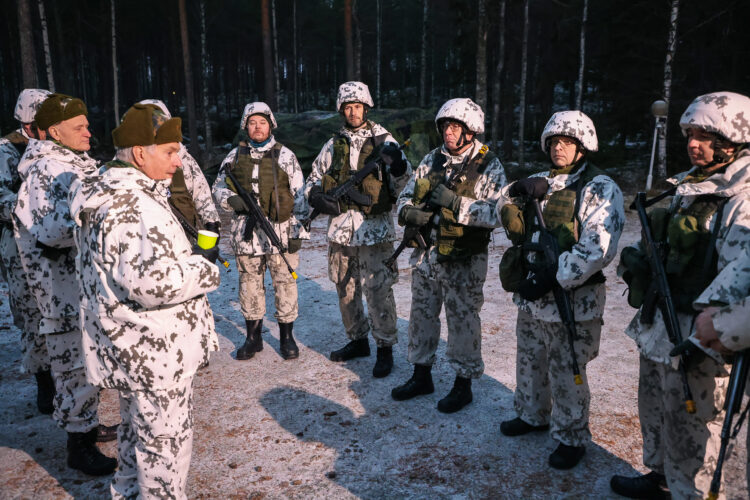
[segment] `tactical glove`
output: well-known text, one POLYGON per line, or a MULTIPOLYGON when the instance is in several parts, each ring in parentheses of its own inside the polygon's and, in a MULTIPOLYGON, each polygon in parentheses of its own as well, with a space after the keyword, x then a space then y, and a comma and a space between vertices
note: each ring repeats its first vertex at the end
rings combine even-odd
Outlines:
POLYGON ((536 271, 530 272, 529 276, 520 283, 518 287, 518 292, 521 297, 528 301, 536 301, 551 291, 556 279, 554 269, 550 267, 546 267, 536 271))
POLYGON ((205 224, 204 225, 205 229, 209 231, 213 232, 219 235, 219 238, 217 238, 216 246, 218 246, 220 238, 220 223, 221 222, 218 221, 214 222, 209 222, 205 224))
POLYGON ((219 253, 218 245, 208 249, 204 249, 198 246, 199 245, 194 245, 192 250, 194 255, 200 255, 206 259, 214 265, 218 259, 219 253))
POLYGON ((228 198, 227 202, 230 206, 236 213, 241 215, 245 215, 249 213, 249 207, 245 203, 242 198, 238 195, 233 195, 228 198))
POLYGON ((47 259, 52 260, 57 260, 60 256, 65 254, 70 249, 66 248, 60 248, 49 246, 44 244, 39 241, 36 241, 35 247, 41 250, 41 256, 47 259))
POLYGON ((425 211, 413 206, 405 206, 401 211, 401 217, 405 224, 412 226, 420 227, 429 223, 433 215, 432 212, 425 211))
POLYGON ((330 195, 324 193, 320 186, 314 186, 310 189, 308 199, 310 205, 319 212, 323 214, 332 215, 336 216, 341 214, 340 206, 338 201, 330 195))
POLYGON ((521 179, 512 184, 507 193, 512 197, 524 196, 541 200, 547 192, 549 185, 546 178, 542 177, 528 177, 530 178, 521 179))
POLYGON ((297 238, 289 238, 288 241, 287 245, 287 249, 288 253, 292 254, 298 252, 300 249, 302 244, 302 240, 297 238))
POLYGON ((404 175, 407 165, 397 144, 390 142, 386 142, 381 151, 381 158, 385 156, 384 161, 389 164, 389 171, 392 176, 397 177, 404 175))
POLYGON ((452 212, 457 213, 460 206, 460 197, 456 195, 456 193, 448 188, 444 184, 439 184, 430 194, 429 203, 435 206, 441 206, 450 209, 452 212))

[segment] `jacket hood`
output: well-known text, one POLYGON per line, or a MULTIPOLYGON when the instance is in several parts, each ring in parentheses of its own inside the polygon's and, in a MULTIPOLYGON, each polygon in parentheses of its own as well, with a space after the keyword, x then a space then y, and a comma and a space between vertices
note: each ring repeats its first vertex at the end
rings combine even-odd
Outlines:
POLYGON ((750 150, 745 149, 738 154, 738 158, 728 165, 725 171, 712 175, 702 182, 679 184, 685 177, 696 170, 695 168, 677 175, 667 180, 677 186, 677 194, 683 196, 695 196, 707 194, 712 194, 724 197, 732 197, 742 193, 750 194, 750 150))
POLYGON ((96 168, 97 162, 85 153, 78 154, 52 141, 46 140, 39 140, 31 138, 22 158, 19 162, 18 167, 18 172, 22 179, 26 178, 29 170, 33 164, 40 160, 52 160, 67 163, 74 164, 86 170, 90 169, 92 171, 96 168))

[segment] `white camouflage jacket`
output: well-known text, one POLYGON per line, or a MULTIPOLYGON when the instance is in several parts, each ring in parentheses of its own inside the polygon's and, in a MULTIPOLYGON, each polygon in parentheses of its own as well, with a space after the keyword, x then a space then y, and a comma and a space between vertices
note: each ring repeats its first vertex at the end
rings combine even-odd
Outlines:
MULTIPOLYGON (((18 149, 7 139, 3 137, 0 140, 0 221, 4 223, 12 223, 12 213, 15 207, 17 196, 17 187, 20 182, 18 171, 18 166, 21 156, 18 149)), ((28 142, 29 138, 22 128, 15 131, 23 136, 28 142)))
MULTIPOLYGON (((507 184, 507 178, 503 167, 499 159, 494 158, 487 166, 477 181, 474 187, 475 199, 461 196, 459 209, 455 219, 461 225, 488 228, 495 228, 500 226, 500 220, 498 208, 498 201, 501 194, 501 188, 507 184)), ((436 155, 440 154, 444 158, 440 159, 445 164, 446 158, 451 161, 445 172, 445 178, 448 179, 454 171, 453 165, 461 165, 467 157, 472 158, 479 154, 483 144, 475 139, 472 147, 459 155, 451 155, 443 146, 428 153, 422 160, 414 173, 409 179, 399 196, 397 203, 397 214, 406 206, 413 206, 413 199, 416 180, 428 176, 436 155)), ((419 268, 426 274, 430 273, 430 266, 437 262, 437 249, 436 245, 430 245, 428 249, 415 248, 410 258, 410 265, 419 268)))
POLYGON ((85 153, 78 154, 52 141, 32 139, 18 165, 19 174, 23 180, 14 213, 15 220, 14 227, 17 244, 29 285, 35 295, 42 317, 40 324, 40 333, 45 334, 68 331, 78 328, 78 316, 79 302, 77 277, 75 271, 75 249, 74 234, 75 224, 71 218, 68 202, 69 189, 75 179, 88 177, 97 171, 97 162, 85 153), (36 246, 37 242, 62 252, 55 258, 43 257, 40 249, 36 246))
POLYGON ((191 245, 170 209, 164 183, 153 181, 134 167, 111 167, 99 176, 91 177, 75 183, 70 196, 71 213, 79 229, 77 242, 79 247, 78 271, 81 287, 81 323, 87 378, 94 384, 104 387, 131 390, 168 389, 194 375, 198 368, 218 346, 211 309, 205 294, 216 289, 220 280, 218 267, 199 255, 193 255, 191 245))
MULTIPOLYGON (((606 284, 581 285, 593 275, 607 266, 617 254, 617 247, 625 222, 624 202, 621 190, 611 178, 605 175, 598 175, 582 187, 580 207, 577 215, 579 222, 579 238, 570 251, 562 252, 559 257, 556 278, 564 290, 572 290, 570 295, 576 321, 586 321, 598 318, 602 318, 606 299, 606 284)), ((543 297, 535 301, 526 301, 517 292, 513 296, 513 301, 519 308, 537 320, 549 322, 560 322, 560 317, 553 293, 549 292, 543 297)), ((572 174, 561 174, 550 178, 548 171, 532 175, 531 177, 546 177, 549 184, 548 195, 575 184, 585 171, 582 169, 572 174)), ((510 186, 506 186, 498 206, 498 211, 507 203, 514 201, 507 193, 510 186)), ((547 200, 542 200, 540 204, 542 209, 546 206, 547 200)), ((538 241, 538 232, 532 236, 532 241, 538 241)), ((524 201, 515 200, 520 207, 524 201)))
MULTIPOLYGON (((346 246, 369 246, 396 240, 395 227, 391 213, 384 213, 371 216, 367 216, 360 211, 351 209, 337 216, 330 216, 327 231, 327 240, 346 246)), ((339 132, 350 139, 350 168, 352 172, 356 171, 361 149, 368 138, 387 134, 386 142, 397 142, 384 127, 369 121, 370 127, 363 127, 354 132, 343 126, 339 132)), ((333 158, 334 144, 334 139, 330 138, 325 144, 312 165, 312 171, 306 182, 305 189, 305 198, 309 196, 310 189, 316 185, 320 186, 322 177, 330 171, 333 158)), ((387 175, 390 191, 397 195, 411 175, 411 166, 407 161, 407 168, 404 174, 397 178, 387 175)), ((406 157, 402 155, 405 162, 406 157)))
POLYGON ((199 165, 183 144, 181 144, 179 153, 186 186, 193 199, 197 211, 203 223, 221 222, 213 199, 211 190, 199 165))
MULTIPOLYGON (((245 241, 243 237, 247 216, 236 214, 226 201, 236 193, 229 189, 226 183, 226 168, 233 166, 238 148, 233 148, 222 163, 219 173, 213 186, 213 194, 218 204, 225 210, 233 214, 230 228, 233 249, 236 255, 244 255, 255 256, 273 254, 278 254, 278 250, 270 242, 266 235, 257 225, 254 230, 252 241, 245 241)), ((285 248, 289 239, 309 239, 309 233, 304 229, 299 221, 305 218, 308 212, 308 206, 304 196, 304 180, 301 168, 293 152, 283 145, 279 153, 278 165, 289 177, 290 191, 294 199, 294 206, 292 216, 286 221, 282 223, 271 223, 285 248)), ((273 135, 268 143, 259 148, 250 148, 250 154, 253 159, 259 159, 277 143, 273 135)), ((255 193, 258 194, 258 187, 256 183, 253 187, 255 193)))
MULTIPOLYGON (((718 257, 718 274, 695 302, 700 308, 712 303, 730 304, 742 299, 747 295, 748 273, 738 272, 735 262, 750 250, 750 151, 743 151, 735 161, 728 165, 725 172, 714 174, 702 182, 679 184, 690 172, 682 173, 668 180, 674 184, 678 184, 677 191, 672 201, 672 207, 680 206, 687 207, 700 195, 711 194, 727 198, 720 222, 715 213, 709 220, 707 230, 713 230, 715 224, 720 224, 715 247, 718 257)), ((626 330, 626 334, 635 340, 642 355, 653 361, 669 364, 676 363, 678 358, 670 358, 669 352, 673 346, 668 338, 661 312, 657 309, 653 323, 649 325, 642 324, 640 320, 641 310, 636 314, 626 330)), ((683 338, 692 337, 694 316, 678 313, 678 318, 683 338)), ((711 350, 704 350, 719 362, 720 356, 711 350)))

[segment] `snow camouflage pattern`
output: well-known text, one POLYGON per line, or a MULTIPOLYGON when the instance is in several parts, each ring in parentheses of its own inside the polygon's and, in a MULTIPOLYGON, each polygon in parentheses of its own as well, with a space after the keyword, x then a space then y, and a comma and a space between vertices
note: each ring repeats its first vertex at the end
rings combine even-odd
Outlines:
POLYGON ((372 108, 374 105, 368 86, 362 82, 354 81, 342 83, 338 88, 336 104, 336 110, 340 112, 344 104, 355 102, 361 103, 372 108))
MULTIPOLYGON (((560 254, 558 262, 557 280, 565 290, 571 290, 581 285, 594 274, 608 265, 617 254, 617 247, 625 222, 624 202, 621 190, 612 179, 604 175, 598 175, 583 187, 581 194, 581 201, 578 213, 580 238, 571 250, 560 254)), ((605 283, 579 287, 570 293, 575 317, 577 321, 586 321, 603 317, 606 289, 605 283)), ((530 302, 514 293, 513 300, 516 305, 535 319, 548 322, 559 322, 559 315, 552 291, 537 301, 530 302)), ((548 177, 549 186, 548 194, 564 189, 568 186, 575 185, 583 170, 570 174, 562 174, 549 178, 549 172, 536 173, 530 177, 548 177)), ((504 204, 514 201, 508 195, 509 186, 503 189, 503 194, 498 204, 498 213, 504 204)), ((543 210, 548 201, 543 199, 540 203, 543 210)), ((533 240, 537 241, 538 236, 534 235, 533 240)))
POLYGON ((516 328, 517 342, 516 373, 517 388, 514 395, 514 407, 518 415, 523 421, 536 426, 550 424, 551 438, 570 446, 584 446, 592 440, 588 424, 590 400, 591 399, 586 372, 586 364, 598 355, 602 322, 601 318, 576 322, 575 352, 583 384, 575 385, 571 364, 571 355, 566 331, 562 323, 542 321, 533 318, 525 311, 519 310, 516 328))
POLYGON ((246 129, 248 121, 251 115, 259 114, 263 115, 268 119, 271 126, 271 130, 277 128, 277 123, 270 107, 265 102, 253 102, 246 105, 243 111, 240 126, 241 129, 246 129))
POLYGON ((378 347, 390 346, 397 343, 397 312, 392 288, 398 279, 398 273, 382 263, 393 253, 392 243, 385 242, 379 244, 355 247, 350 247, 331 243, 328 250, 328 277, 336 286, 343 325, 350 340, 366 338, 370 329, 378 347), (362 297, 363 291, 368 305, 369 324, 364 311, 362 297))
POLYGON ((472 132, 476 134, 482 134, 484 131, 484 113, 481 107, 468 98, 455 98, 444 103, 437 113, 435 120, 438 134, 442 134, 442 130, 440 130, 440 121, 446 119, 458 121, 462 123, 472 132))
POLYGON ((412 298, 409 322, 408 361, 413 364, 430 365, 435 363, 441 328, 439 314, 444 304, 449 335, 447 341, 446 358, 458 376, 466 378, 479 378, 483 374, 484 368, 481 351, 481 321, 479 314, 484 303, 483 286, 486 278, 488 255, 485 251, 464 260, 451 261, 444 264, 435 264, 430 268, 431 274, 425 274, 423 268, 415 268, 412 273, 412 298))
MULTIPOLYGON (((0 138, 0 221, 4 225, 12 223, 12 214, 16 204, 17 196, 17 191, 21 181, 18 171, 18 166, 21 156, 19 151, 6 137, 0 138)), ((24 137, 27 143, 30 139, 23 129, 21 128, 15 131, 24 137)))
POLYGON ((750 97, 730 92, 716 92, 697 97, 689 106, 680 119, 680 125, 684 135, 688 128, 695 127, 709 132, 716 133, 735 143, 750 143, 750 97))
MULTIPOLYGON (((460 377, 477 378, 483 373, 484 366, 481 356, 481 325, 479 314, 484 301, 483 290, 487 267, 487 253, 480 253, 463 262, 452 261, 442 264, 437 262, 438 253, 435 244, 426 249, 415 248, 410 258, 410 263, 414 268, 412 275, 412 304, 409 328, 409 361, 418 364, 433 364, 440 330, 439 311, 444 303, 449 334, 447 355, 450 363, 460 377)), ((461 196, 456 219, 458 223, 467 226, 494 228, 500 225, 499 211, 497 205, 501 189, 507 182, 505 172, 499 160, 495 157, 486 167, 474 186, 475 199, 461 196)), ((412 206, 416 180, 427 177, 436 156, 440 155, 439 161, 451 161, 445 172, 446 179, 450 177, 456 165, 461 165, 467 157, 472 158, 478 154, 484 144, 474 139, 473 145, 460 155, 450 155, 444 147, 437 148, 426 155, 406 184, 398 199, 398 213, 406 206, 412 206)))
MULTIPOLYGON (((330 216, 328 225, 327 234, 328 241, 349 247, 362 246, 368 246, 386 242, 393 242, 396 238, 396 234, 392 215, 388 213, 368 216, 357 210, 351 209, 337 216, 330 216)), ((350 144, 350 168, 352 172, 357 170, 359 154, 367 138, 386 134, 386 142, 397 142, 385 128, 369 120, 365 126, 355 131, 342 127, 339 132, 349 138, 350 144)), ((316 185, 320 186, 322 177, 330 171, 332 162, 334 138, 330 138, 325 144, 312 165, 312 170, 305 184, 305 198, 309 196, 310 189, 316 185)), ((411 174, 411 165, 407 162, 407 168, 404 174, 397 178, 387 176, 389 188, 394 195, 401 190, 411 174)))
POLYGON ((220 219, 212 196, 212 192, 199 165, 183 144, 180 144, 179 154, 186 187, 192 198, 199 216, 204 225, 208 223, 219 223, 220 219))
POLYGON ((106 170, 101 176, 85 179, 75 185, 71 195, 71 210, 74 220, 80 227, 78 240, 80 257, 78 271, 81 284, 81 320, 85 361, 89 380, 103 387, 134 391, 170 389, 191 379, 200 365, 208 360, 210 352, 219 349, 213 318, 205 294, 216 289, 219 283, 219 268, 199 255, 193 255, 191 245, 169 207, 165 183, 151 180, 136 168, 114 167, 106 170))
MULTIPOLYGON (((238 148, 234 148, 223 161, 212 189, 215 200, 224 210, 230 212, 232 216, 230 227, 231 241, 235 255, 259 256, 263 255, 278 254, 278 250, 272 245, 263 231, 257 227, 253 230, 253 237, 251 241, 245 241, 243 237, 247 216, 236 214, 226 200, 236 194, 226 185, 226 169, 234 164, 238 148)), ((281 223, 270 222, 283 245, 287 249, 289 239, 309 239, 309 233, 304 229, 299 221, 305 218, 309 210, 304 194, 304 180, 301 168, 293 152, 286 147, 282 147, 279 154, 278 162, 279 166, 288 176, 291 193, 294 198, 294 204, 292 216, 286 221, 281 223)), ((250 148, 250 156, 254 159, 261 159, 266 152, 272 149, 276 142, 275 138, 271 135, 271 141, 259 148, 250 148)), ((258 194, 258 185, 254 184, 253 188, 256 195, 258 194)))
POLYGON ((545 126, 541 138, 541 148, 547 154, 547 147, 546 143, 548 138, 557 135, 567 136, 578 140, 587 151, 594 152, 598 151, 598 141, 595 127, 592 121, 587 115, 580 111, 573 110, 554 113, 545 126))
POLYGON ((192 376, 169 389, 149 391, 120 391, 120 415, 122 420, 118 429, 118 452, 119 464, 111 485, 112 499, 130 499, 138 497, 168 499, 184 499, 192 451, 193 435, 193 399, 192 376))
POLYGON ((29 123, 34 122, 36 113, 39 107, 46 98, 52 94, 50 91, 42 89, 24 89, 19 95, 14 112, 14 118, 22 123, 29 123))
MULTIPOLYGON (((239 255, 236 260, 239 271, 239 295, 242 314, 246 320, 260 320, 265 317, 266 309, 265 276, 266 268, 269 270, 273 285, 275 302, 275 311, 274 315, 279 323, 292 323, 298 316, 298 293, 296 281, 290 274, 286 265, 277 253, 276 255, 255 256, 239 255)), ((294 270, 299 267, 299 253, 287 254, 287 259, 294 270)))

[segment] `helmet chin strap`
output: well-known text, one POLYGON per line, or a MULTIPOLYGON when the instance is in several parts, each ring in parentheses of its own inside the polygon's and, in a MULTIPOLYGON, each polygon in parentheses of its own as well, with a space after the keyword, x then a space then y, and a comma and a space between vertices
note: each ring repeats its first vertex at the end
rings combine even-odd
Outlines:
POLYGON ((723 142, 728 142, 718 137, 713 140, 713 160, 706 165, 699 168, 704 172, 718 165, 727 164, 735 160, 738 153, 747 147, 747 144, 736 145, 733 153, 729 154, 721 149, 724 145, 723 142))
POLYGON ((465 127, 465 126, 462 125, 461 134, 458 140, 454 149, 449 149, 449 152, 458 154, 458 150, 459 152, 468 142, 466 139, 466 134, 468 133, 465 127))

